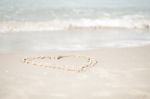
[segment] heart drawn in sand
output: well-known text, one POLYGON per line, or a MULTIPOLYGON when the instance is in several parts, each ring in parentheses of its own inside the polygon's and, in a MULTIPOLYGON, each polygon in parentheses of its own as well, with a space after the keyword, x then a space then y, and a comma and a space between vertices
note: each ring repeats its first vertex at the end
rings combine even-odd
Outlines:
POLYGON ((83 56, 79 56, 69 55, 67 56, 44 56, 30 57, 24 58, 23 61, 25 63, 35 65, 35 66, 39 66, 47 68, 59 69, 69 71, 75 71, 80 72, 87 69, 87 68, 92 67, 98 62, 94 59, 89 57, 83 56))

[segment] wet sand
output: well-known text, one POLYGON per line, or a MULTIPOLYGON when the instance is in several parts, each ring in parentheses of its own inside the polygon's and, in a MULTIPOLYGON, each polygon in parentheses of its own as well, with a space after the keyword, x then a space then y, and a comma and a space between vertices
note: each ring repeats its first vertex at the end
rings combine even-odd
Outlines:
MULTIPOLYGON (((23 99, 42 99, 40 98, 47 99, 150 99, 150 46, 143 46, 145 47, 127 48, 101 48, 96 50, 82 51, 61 51, 39 52, 29 52, 21 51, 6 53, 1 53, 0 56, 0 99, 17 99, 15 98, 23 99), (81 55, 94 58, 98 63, 92 67, 88 68, 84 71, 80 72, 76 72, 56 69, 50 68, 46 68, 39 66, 35 66, 28 64, 23 63, 22 59, 27 56, 54 56, 63 55, 81 55)), ((77 61, 72 61, 69 57, 67 62, 79 62, 77 61)))

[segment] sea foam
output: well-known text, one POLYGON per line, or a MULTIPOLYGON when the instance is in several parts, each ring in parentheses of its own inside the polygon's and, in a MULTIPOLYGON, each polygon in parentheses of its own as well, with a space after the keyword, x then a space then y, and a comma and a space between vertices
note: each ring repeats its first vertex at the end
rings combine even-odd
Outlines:
POLYGON ((145 29, 149 30, 150 28, 150 19, 143 16, 136 15, 132 16, 126 15, 126 16, 115 18, 107 18, 109 17, 103 18, 97 18, 93 19, 91 18, 87 18, 69 19, 55 19, 47 21, 1 21, 0 24, 0 32, 16 32, 38 31, 54 31, 67 30, 85 29, 89 29, 96 30, 94 29, 112 28, 116 28, 135 29, 140 29, 145 30, 145 29))

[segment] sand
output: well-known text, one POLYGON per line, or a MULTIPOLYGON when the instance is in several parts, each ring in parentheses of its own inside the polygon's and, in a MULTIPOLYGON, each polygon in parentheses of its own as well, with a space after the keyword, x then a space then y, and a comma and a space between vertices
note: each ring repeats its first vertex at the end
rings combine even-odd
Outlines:
MULTIPOLYGON (((20 51, 5 53, 0 53, 0 99, 150 99, 150 46, 142 46, 144 47, 128 48, 101 48, 96 50, 82 51, 61 51, 39 52, 33 52, 20 51), (91 57, 97 60, 98 63, 94 66, 89 68, 85 71, 79 72, 75 72, 63 70, 54 69, 46 68, 38 66, 34 66, 30 64, 26 64, 22 62, 22 59, 27 56, 40 56, 40 55, 44 56, 61 55, 81 55, 91 57)), ((70 59, 66 62, 75 62, 70 59)))

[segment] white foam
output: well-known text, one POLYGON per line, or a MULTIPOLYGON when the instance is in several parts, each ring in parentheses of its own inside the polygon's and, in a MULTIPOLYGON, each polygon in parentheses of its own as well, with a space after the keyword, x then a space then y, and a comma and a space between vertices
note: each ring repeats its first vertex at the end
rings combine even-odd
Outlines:
POLYGON ((0 32, 9 32, 32 31, 56 31, 63 30, 80 29, 94 29, 111 28, 118 28, 135 29, 150 29, 150 19, 147 19, 142 16, 136 15, 134 16, 125 16, 117 18, 104 18, 92 19, 88 18, 72 19, 64 20, 66 19, 58 19, 47 21, 41 21, 35 22, 25 21, 19 22, 21 21, 10 21, 0 22, 0 32))

